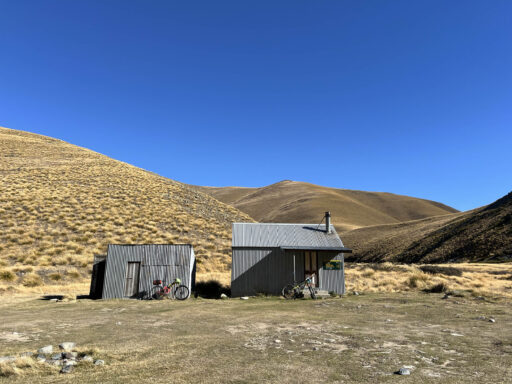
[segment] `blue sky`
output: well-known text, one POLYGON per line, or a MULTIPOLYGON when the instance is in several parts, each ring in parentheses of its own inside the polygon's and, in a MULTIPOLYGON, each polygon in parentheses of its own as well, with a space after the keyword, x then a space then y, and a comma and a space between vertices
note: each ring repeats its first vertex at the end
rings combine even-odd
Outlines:
POLYGON ((464 211, 491 202, 512 190, 512 1, 356 1, 81 1, 18 1, 0 1, 0 126, 50 135, 183 182, 202 185, 260 186, 288 179, 342 188, 390 192, 437 200, 464 211))

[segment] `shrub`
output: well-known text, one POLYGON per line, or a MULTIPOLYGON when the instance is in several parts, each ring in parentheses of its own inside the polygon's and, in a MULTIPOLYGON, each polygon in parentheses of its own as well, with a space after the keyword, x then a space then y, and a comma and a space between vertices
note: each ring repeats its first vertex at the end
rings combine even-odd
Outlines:
POLYGON ((1 272, 0 270, 0 280, 9 281, 7 282, 13 281, 16 277, 15 273, 11 272, 13 271, 6 270, 2 270, 1 272))
POLYGON ((443 282, 441 282, 439 283, 434 285, 424 290, 425 292, 432 293, 439 293, 448 292, 449 290, 449 288, 447 284, 443 282))
POLYGON ((23 279, 23 280, 22 284, 26 287, 34 287, 39 286, 43 284, 43 282, 40 276, 36 274, 32 273, 28 273, 23 279))
POLYGON ((226 294, 226 295, 230 296, 231 292, 230 293, 230 288, 223 286, 219 281, 215 280, 209 280, 204 282, 197 282, 195 286, 195 297, 200 297, 212 299, 218 299, 222 293, 226 294))
POLYGON ((79 272, 75 269, 71 270, 66 271, 66 275, 71 278, 75 278, 75 279, 80 277, 81 276, 79 272))
POLYGON ((453 267, 446 266, 430 265, 424 265, 419 267, 420 270, 426 273, 431 274, 443 274, 449 276, 462 276, 463 272, 461 269, 453 267))
POLYGON ((56 272, 54 273, 52 273, 48 275, 49 279, 53 280, 54 281, 58 281, 62 280, 62 275, 60 273, 56 272))

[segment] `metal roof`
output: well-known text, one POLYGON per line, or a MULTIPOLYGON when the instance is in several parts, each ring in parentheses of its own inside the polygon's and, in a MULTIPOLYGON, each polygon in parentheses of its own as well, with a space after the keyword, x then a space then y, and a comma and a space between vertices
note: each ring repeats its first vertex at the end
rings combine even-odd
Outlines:
POLYGON ((311 224, 265 223, 233 223, 232 247, 247 247, 264 248, 277 247, 289 249, 307 249, 344 250, 348 252, 351 251, 344 247, 333 225, 330 226, 331 232, 326 234, 325 229, 325 225, 311 224))

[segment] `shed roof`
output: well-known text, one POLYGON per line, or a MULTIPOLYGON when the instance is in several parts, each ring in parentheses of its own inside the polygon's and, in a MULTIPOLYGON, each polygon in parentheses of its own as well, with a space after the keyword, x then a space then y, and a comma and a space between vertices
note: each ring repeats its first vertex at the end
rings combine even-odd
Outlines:
POLYGON ((324 224, 320 225, 316 224, 264 223, 233 223, 233 228, 232 247, 251 247, 256 248, 261 247, 265 248, 276 247, 287 249, 336 250, 350 252, 350 249, 345 248, 334 227, 330 225, 331 233, 326 233, 324 224))

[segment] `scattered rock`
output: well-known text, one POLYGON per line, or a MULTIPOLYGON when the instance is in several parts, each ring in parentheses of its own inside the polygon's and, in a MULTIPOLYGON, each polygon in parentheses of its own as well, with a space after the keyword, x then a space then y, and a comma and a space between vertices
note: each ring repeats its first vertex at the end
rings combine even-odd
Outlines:
POLYGON ((497 321, 493 318, 489 318, 489 322, 494 323, 497 321))
POLYGON ((81 359, 81 361, 88 362, 93 362, 93 358, 91 356, 87 355, 83 356, 81 359))
POLYGON ((39 351, 36 351, 40 354, 51 354, 53 352, 53 348, 52 345, 48 345, 48 346, 43 347, 37 350, 39 351))
POLYGON ((60 344, 59 343, 59 348, 64 351, 70 351, 76 347, 76 343, 72 342, 64 342, 60 344))
POLYGON ((47 360, 48 364, 57 366, 61 366, 63 364, 62 360, 47 360))
POLYGON ((73 365, 75 365, 78 363, 74 360, 63 360, 63 365, 66 366, 71 365, 69 366, 73 365))
POLYGON ((0 363, 12 362, 16 360, 16 357, 14 356, 0 356, 0 363))
POLYGON ((58 302, 58 299, 57 298, 53 298, 48 301, 52 302, 58 302))
POLYGON ((40 362, 44 362, 46 361, 46 357, 44 355, 40 354, 38 354, 36 358, 37 361, 40 362))
POLYGON ((106 364, 105 363, 104 360, 96 360, 94 363, 94 365, 98 366, 102 366, 106 364))
POLYGON ((51 357, 52 360, 61 360, 63 356, 62 357, 62 353, 55 353, 57 354, 53 354, 51 357))
POLYGON ((316 346, 311 349, 314 351, 318 351, 319 349, 320 348, 316 346))
POLYGON ((486 317, 482 315, 482 316, 477 317, 476 319, 479 320, 486 320, 487 318, 486 317))
POLYGON ((281 340, 277 339, 276 340, 275 338, 274 343, 279 344, 281 343, 281 340))
POLYGON ((336 341, 337 340, 330 338, 332 339, 326 339, 326 342, 331 343, 335 343, 336 341))
POLYGON ((30 357, 34 355, 34 353, 32 352, 24 352, 20 354, 20 357, 30 357))
POLYGON ((250 298, 246 296, 244 296, 239 298, 242 300, 247 300, 250 298))
POLYGON ((65 374, 70 373, 71 373, 73 369, 73 365, 64 365, 60 372, 61 373, 65 374))
POLYGON ((450 333, 450 335, 457 337, 462 337, 465 335, 457 333, 453 332, 454 333, 450 333))
POLYGON ((228 299, 228 296, 226 294, 222 293, 220 296, 221 299, 228 299))
POLYGON ((357 291, 353 291, 353 295, 359 296, 357 295, 359 295, 359 292, 357 291))
POLYGON ((396 370, 395 374, 402 375, 410 375, 410 370, 407 368, 404 367, 400 368, 397 372, 396 370))
POLYGON ((76 353, 78 352, 64 352, 63 354, 62 352, 63 359, 74 360, 75 360, 78 354, 76 353))

